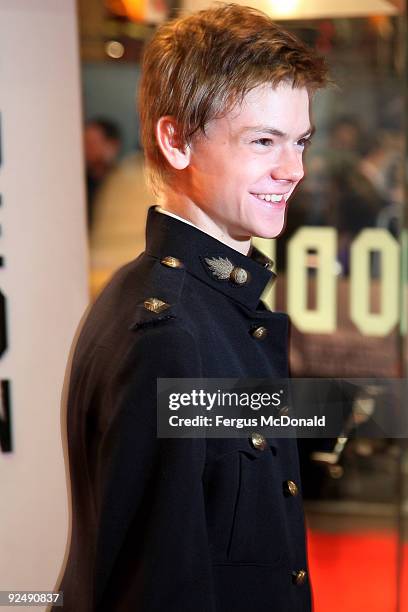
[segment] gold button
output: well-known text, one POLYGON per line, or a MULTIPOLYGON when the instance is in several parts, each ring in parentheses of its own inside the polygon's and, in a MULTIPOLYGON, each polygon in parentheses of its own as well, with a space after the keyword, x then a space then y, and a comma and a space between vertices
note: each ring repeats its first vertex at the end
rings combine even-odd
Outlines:
POLYGON ((289 480, 284 483, 284 490, 287 495, 296 496, 298 493, 298 488, 295 482, 291 480, 289 480))
POLYGON ((171 306, 167 303, 163 301, 158 298, 153 297, 144 301, 144 307, 148 310, 155 313, 159 313, 165 310, 171 306))
POLYGON ((290 409, 289 406, 286 405, 281 408, 280 408, 278 412, 279 416, 286 416, 290 413, 290 409))
POLYGON ((162 264, 168 267, 173 268, 181 268, 183 267, 183 263, 177 258, 170 256, 165 256, 161 261, 162 264))
POLYGON ((302 570, 292 572, 293 582, 298 586, 299 586, 303 585, 306 579, 307 573, 306 571, 302 569, 302 570))
POLYGON ((235 284, 242 285, 248 282, 249 278, 249 274, 248 273, 245 269, 238 267, 234 267, 231 272, 230 275, 230 280, 232 280, 235 284))
POLYGON ((257 339, 263 339, 267 336, 268 332, 267 328, 263 327, 264 326, 259 326, 252 331, 252 336, 257 339))
POLYGON ((261 434, 257 433, 253 433, 252 435, 251 433, 250 439, 252 446, 257 450, 265 450, 267 447, 267 442, 265 437, 261 434))

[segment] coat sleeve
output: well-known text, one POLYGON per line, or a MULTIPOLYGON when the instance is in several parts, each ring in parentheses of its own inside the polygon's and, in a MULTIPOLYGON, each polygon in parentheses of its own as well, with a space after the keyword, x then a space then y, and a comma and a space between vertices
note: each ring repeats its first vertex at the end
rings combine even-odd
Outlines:
POLYGON ((114 377, 110 393, 113 399, 114 415, 103 437, 99 452, 97 475, 97 519, 95 561, 95 610, 153 612, 194 612, 214 612, 213 587, 206 522, 202 478, 205 461, 205 439, 157 439, 156 382, 158 377, 200 377, 201 371, 199 353, 192 336, 186 331, 171 323, 137 331, 135 343, 114 377))

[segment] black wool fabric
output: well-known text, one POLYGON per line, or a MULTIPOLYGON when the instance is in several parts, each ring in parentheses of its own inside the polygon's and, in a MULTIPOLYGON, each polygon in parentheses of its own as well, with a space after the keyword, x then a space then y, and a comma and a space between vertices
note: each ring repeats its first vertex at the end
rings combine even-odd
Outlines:
POLYGON ((292 479, 300 489, 296 440, 268 439, 266 449, 255 449, 249 439, 157 439, 156 380, 161 377, 278 378, 287 377, 287 315, 267 310, 259 300, 262 292, 275 275, 267 269, 267 262, 255 248, 246 257, 192 226, 152 208, 148 212, 145 252, 116 273, 89 311, 74 350, 66 411, 72 502, 72 534, 67 565, 59 588, 64 592, 64 612, 245 612, 257 610, 272 612, 310 612, 310 582, 296 585, 292 573, 307 569, 304 522, 301 495, 284 495, 284 483, 292 479), (248 282, 242 285, 215 276, 206 259, 223 258, 248 272, 248 282), (171 306, 159 313, 147 310, 144 302, 155 297, 171 306), (183 266, 171 268, 162 263, 163 257, 178 258, 183 266), (261 340, 252 335, 254 327, 265 326, 268 335, 261 340))

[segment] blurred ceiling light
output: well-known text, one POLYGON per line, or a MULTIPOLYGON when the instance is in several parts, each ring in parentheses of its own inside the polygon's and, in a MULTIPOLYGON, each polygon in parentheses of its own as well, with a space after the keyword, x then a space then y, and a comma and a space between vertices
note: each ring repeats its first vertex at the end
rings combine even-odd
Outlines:
POLYGON ((137 21, 143 21, 145 17, 146 9, 144 0, 122 0, 125 10, 127 16, 130 20, 137 21))
POLYGON ((114 59, 119 59, 124 56, 125 49, 122 43, 115 41, 111 40, 113 41, 108 41, 105 45, 105 51, 108 56, 114 59))
POLYGON ((170 1, 168 0, 105 0, 105 7, 113 14, 133 22, 139 23, 144 22, 152 24, 160 23, 166 19, 169 13, 170 1))
POLYGON ((300 5, 301 0, 269 0, 270 8, 274 16, 289 17, 296 13, 299 8, 299 3, 300 5))
POLYGON ((138 21, 143 21, 145 13, 145 0, 105 0, 105 5, 113 14, 121 17, 125 17, 131 20, 138 21))
MULTIPOLYGON (((307 19, 361 17, 372 15, 395 15, 401 13, 401 9, 398 9, 395 2, 388 0, 234 0, 237 4, 251 6, 264 12, 276 19, 307 19)), ((182 0, 182 9, 190 12, 194 12, 201 9, 211 7, 214 3, 209 0, 182 0)))

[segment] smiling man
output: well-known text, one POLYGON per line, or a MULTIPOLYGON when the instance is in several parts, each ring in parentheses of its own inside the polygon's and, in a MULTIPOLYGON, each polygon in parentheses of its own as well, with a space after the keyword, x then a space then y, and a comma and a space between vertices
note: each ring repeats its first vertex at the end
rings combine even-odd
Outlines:
POLYGON ((276 86, 266 83, 260 84, 248 92, 241 104, 220 117, 210 121, 203 132, 196 135, 192 143, 179 147, 177 121, 171 116, 158 118, 156 137, 162 153, 170 168, 175 169, 176 184, 171 181, 162 191, 163 209, 176 213, 192 222, 200 229, 244 254, 249 252, 251 235, 272 238, 278 236, 283 230, 288 198, 303 177, 303 151, 309 140, 312 130, 309 117, 309 92, 306 86, 294 88, 292 82, 283 81, 276 86))
POLYGON ((274 378, 287 376, 287 315, 267 310, 259 297, 272 278, 271 262, 251 246, 251 236, 274 238, 283 231, 289 198, 303 176, 303 154, 312 132, 309 104, 314 92, 326 83, 325 63, 293 36, 258 11, 235 5, 223 5, 161 26, 146 49, 140 93, 143 139, 151 179, 157 191, 159 204, 148 211, 145 252, 115 275, 89 312, 74 352, 67 408, 67 422, 72 500, 72 533, 68 561, 61 587, 66 611, 159 612, 245 612, 264 609, 273 612, 308 612, 311 608, 296 440, 266 439, 256 430, 246 439, 158 439, 156 433, 156 378, 274 378))

